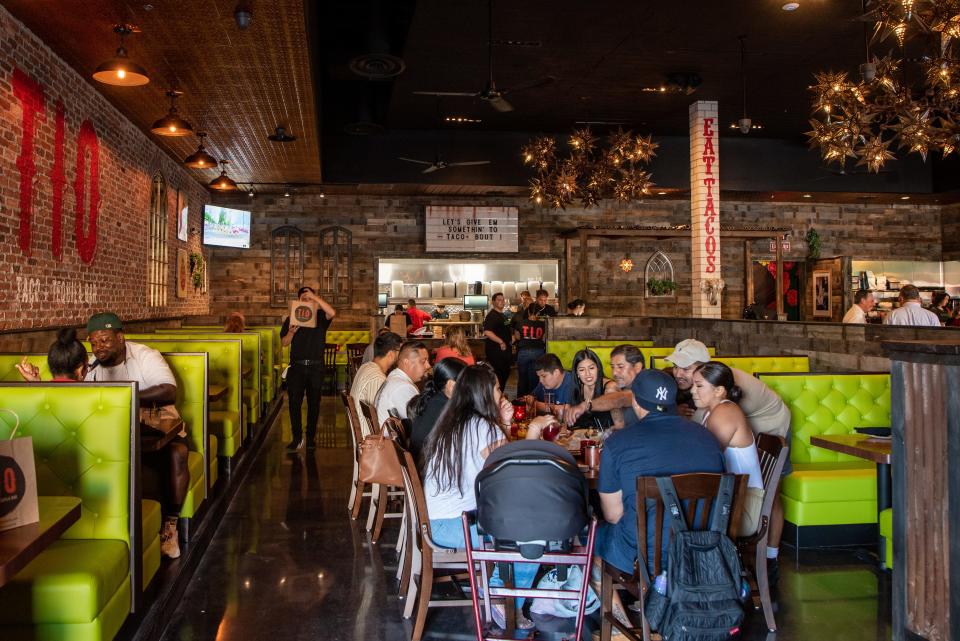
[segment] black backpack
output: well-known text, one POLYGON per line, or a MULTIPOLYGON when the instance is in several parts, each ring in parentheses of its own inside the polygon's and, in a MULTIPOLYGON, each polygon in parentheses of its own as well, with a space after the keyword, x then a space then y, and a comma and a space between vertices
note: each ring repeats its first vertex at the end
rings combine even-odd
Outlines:
POLYGON ((667 556, 667 595, 662 595, 651 588, 648 592, 645 607, 645 614, 652 628, 659 631, 665 641, 724 641, 738 633, 744 614, 739 598, 742 569, 735 545, 726 534, 730 517, 735 477, 730 474, 723 474, 708 530, 692 531, 688 529, 683 514, 683 508, 670 477, 657 478, 657 483, 669 517, 672 537, 667 556))

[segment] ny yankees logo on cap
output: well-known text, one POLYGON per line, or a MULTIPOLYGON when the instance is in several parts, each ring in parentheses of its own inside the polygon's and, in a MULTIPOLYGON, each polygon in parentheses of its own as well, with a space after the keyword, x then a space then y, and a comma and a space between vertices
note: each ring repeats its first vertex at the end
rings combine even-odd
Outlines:
POLYGON ((668 388, 660 386, 656 392, 656 396, 657 400, 662 401, 666 401, 668 394, 668 388))

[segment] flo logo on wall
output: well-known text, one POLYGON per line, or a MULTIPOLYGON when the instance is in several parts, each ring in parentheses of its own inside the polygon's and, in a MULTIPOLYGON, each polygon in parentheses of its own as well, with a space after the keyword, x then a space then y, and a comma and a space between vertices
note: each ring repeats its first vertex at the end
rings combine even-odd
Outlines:
MULTIPOLYGON (((61 100, 56 101, 50 115, 43 85, 31 78, 19 68, 13 70, 13 94, 21 109, 21 143, 16 165, 19 175, 19 217, 18 242, 21 252, 26 256, 32 256, 33 197, 38 177, 37 155, 35 146, 38 124, 52 117, 54 121, 54 147, 50 169, 39 175, 49 181, 51 192, 51 252, 58 261, 63 259, 63 193, 66 186, 65 149, 66 126, 64 105, 61 100)), ((84 263, 93 263, 97 241, 97 218, 100 205, 99 180, 99 140, 90 120, 84 120, 78 128, 75 164, 75 178, 72 185, 75 199, 75 221, 74 225, 77 253, 84 263)))
POLYGON ((14 511, 24 498, 26 491, 26 480, 23 471, 16 461, 11 457, 0 455, 0 517, 4 517, 14 511))

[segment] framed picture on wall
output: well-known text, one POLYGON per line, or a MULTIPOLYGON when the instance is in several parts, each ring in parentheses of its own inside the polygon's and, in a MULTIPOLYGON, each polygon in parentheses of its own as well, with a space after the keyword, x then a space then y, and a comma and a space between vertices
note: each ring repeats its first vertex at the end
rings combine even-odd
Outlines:
POLYGON ((813 317, 824 317, 829 318, 832 316, 831 297, 831 271, 814 271, 812 280, 813 312, 813 317))
POLYGON ((176 298, 187 298, 189 289, 191 282, 191 273, 189 255, 185 249, 179 248, 177 252, 176 291, 176 298))
POLYGON ((189 234, 188 205, 188 196, 186 192, 178 189, 177 200, 177 236, 180 241, 187 242, 189 234))

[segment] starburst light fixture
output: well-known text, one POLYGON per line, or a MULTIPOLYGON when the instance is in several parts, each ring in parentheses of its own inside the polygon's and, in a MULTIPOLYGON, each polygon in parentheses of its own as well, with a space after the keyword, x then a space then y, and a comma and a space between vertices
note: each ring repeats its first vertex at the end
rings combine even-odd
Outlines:
POLYGON ((621 202, 630 202, 649 194, 653 186, 652 175, 642 167, 651 161, 658 146, 649 136, 644 137, 619 129, 608 137, 604 144, 587 128, 573 131, 567 141, 569 149, 565 155, 558 150, 557 141, 551 137, 539 137, 521 149, 524 163, 535 168, 536 177, 531 180, 531 200, 538 204, 548 203, 556 208, 562 208, 578 200, 584 207, 596 206, 603 198, 613 198, 621 202))
POLYGON ((887 161, 896 159, 898 150, 920 154, 924 161, 931 150, 940 151, 944 157, 955 151, 960 143, 960 62, 953 48, 953 40, 960 37, 960 0, 875 0, 866 2, 867 11, 862 20, 875 22, 873 41, 894 38, 901 46, 914 31, 931 36, 930 50, 918 60, 921 73, 918 82, 912 84, 904 78, 903 61, 889 56, 870 60, 860 68, 864 79, 850 80, 845 72, 823 72, 815 74, 816 84, 810 88, 814 96, 810 123, 813 130, 807 132, 811 148, 819 148, 824 161, 845 165, 848 160, 877 173, 887 161))
POLYGON ((633 261, 628 257, 621 259, 619 264, 619 268, 625 273, 629 273, 633 269, 634 265, 633 261))

